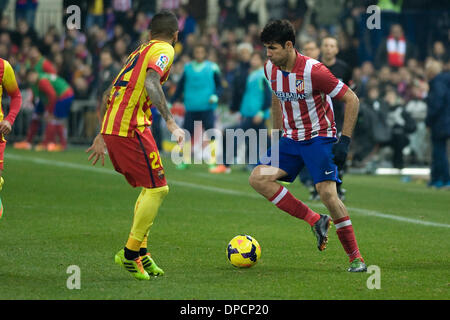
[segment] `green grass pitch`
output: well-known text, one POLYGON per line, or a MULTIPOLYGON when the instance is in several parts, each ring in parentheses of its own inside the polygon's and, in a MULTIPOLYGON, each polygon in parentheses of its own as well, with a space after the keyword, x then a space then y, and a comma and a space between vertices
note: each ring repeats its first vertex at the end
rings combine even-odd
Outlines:
MULTIPOLYGON (((122 176, 115 173, 108 159, 105 168, 92 167, 82 149, 55 154, 18 151, 8 148, 5 153, 5 185, 1 195, 5 210, 0 223, 0 299, 281 299, 450 299, 450 191, 432 190, 419 183, 402 183, 399 177, 381 177, 349 175, 345 178, 345 187, 348 191, 347 204, 361 251, 368 264, 380 267, 381 289, 367 289, 368 274, 348 274, 348 260, 332 227, 328 247, 323 253, 317 250, 314 236, 306 223, 289 216, 255 193, 248 184, 248 173, 236 170, 229 175, 214 176, 209 174, 206 166, 193 166, 185 171, 177 171, 168 157, 164 160, 170 191, 153 225, 149 241, 152 254, 167 275, 140 283, 114 264, 114 254, 125 244, 131 224, 134 204, 140 190, 131 188, 122 176), (249 234, 258 240, 262 248, 261 260, 251 269, 236 269, 228 262, 225 252, 228 241, 238 234, 249 234), (80 266, 81 274, 81 289, 69 290, 66 286, 67 268, 72 265, 80 266)), ((308 191, 296 181, 289 189, 300 199, 308 199, 308 191)), ((307 202, 318 212, 327 212, 320 204, 307 202)))

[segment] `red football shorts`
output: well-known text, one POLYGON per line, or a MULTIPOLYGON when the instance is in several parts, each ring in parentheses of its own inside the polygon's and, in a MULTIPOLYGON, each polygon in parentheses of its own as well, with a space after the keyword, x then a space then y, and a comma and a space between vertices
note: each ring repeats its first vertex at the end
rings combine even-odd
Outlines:
POLYGON ((6 142, 3 138, 3 141, 0 140, 0 170, 3 170, 4 168, 4 154, 6 143, 6 142))
POLYGON ((164 171, 158 150, 154 139, 149 128, 146 128, 142 133, 136 129, 134 137, 124 137, 113 135, 103 135, 111 161, 116 171, 124 175, 129 184, 135 187, 156 188, 168 185, 167 184, 164 171))

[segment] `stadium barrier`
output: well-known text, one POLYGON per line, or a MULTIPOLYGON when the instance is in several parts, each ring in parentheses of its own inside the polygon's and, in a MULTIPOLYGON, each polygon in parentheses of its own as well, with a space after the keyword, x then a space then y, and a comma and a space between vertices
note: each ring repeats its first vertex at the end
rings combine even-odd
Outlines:
MULTIPOLYGON (((67 120, 68 138, 68 142, 71 144, 90 144, 98 131, 98 119, 96 111, 98 101, 95 99, 88 99, 78 100, 78 99, 73 102, 69 116, 67 120)), ((29 125, 32 119, 33 113, 33 109, 28 107, 23 107, 17 116, 11 132, 7 138, 10 143, 25 139, 29 125)), ((4 99, 3 103, 3 107, 5 114, 8 114, 9 108, 9 99, 4 99)), ((41 126, 39 133, 39 137, 42 137, 43 127, 41 126)))

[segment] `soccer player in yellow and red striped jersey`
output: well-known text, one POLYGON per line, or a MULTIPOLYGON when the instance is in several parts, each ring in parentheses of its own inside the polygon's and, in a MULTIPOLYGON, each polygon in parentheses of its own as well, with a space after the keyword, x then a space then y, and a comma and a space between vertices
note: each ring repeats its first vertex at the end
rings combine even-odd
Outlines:
MULTIPOLYGON (((11 133, 11 128, 20 109, 22 101, 21 93, 20 93, 13 69, 8 61, 0 58, 0 129, 0 192, 2 189, 4 182, 2 175, 4 167, 4 153, 6 142, 4 135, 11 133), (3 112, 2 103, 3 89, 11 97, 9 112, 5 118, 3 112)), ((0 218, 2 217, 3 211, 3 206, 0 199, 0 218)))
POLYGON ((100 132, 87 152, 92 152, 88 159, 95 165, 100 158, 104 165, 104 156, 107 150, 116 171, 124 175, 129 184, 134 187, 143 187, 135 205, 133 224, 125 247, 116 254, 115 259, 116 263, 120 264, 136 278, 142 280, 148 280, 150 275, 164 275, 163 270, 158 267, 147 251, 147 244, 148 234, 158 210, 169 190, 167 184, 163 167, 156 144, 149 127, 152 119, 150 107, 155 106, 166 122, 167 127, 181 147, 184 141, 184 131, 177 126, 169 110, 161 85, 167 80, 174 57, 174 45, 178 37, 178 22, 176 16, 169 11, 162 11, 154 16, 150 25, 151 41, 138 47, 128 58, 125 64, 109 88, 105 93, 100 111, 103 119, 100 132))

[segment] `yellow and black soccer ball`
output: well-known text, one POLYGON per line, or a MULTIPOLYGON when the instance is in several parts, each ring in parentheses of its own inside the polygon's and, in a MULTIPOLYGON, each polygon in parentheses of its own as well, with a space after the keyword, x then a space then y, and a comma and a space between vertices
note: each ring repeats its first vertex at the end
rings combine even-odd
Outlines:
POLYGON ((260 259, 261 253, 261 247, 256 239, 248 235, 238 235, 231 240, 228 245, 226 251, 228 259, 234 267, 247 268, 253 266, 260 259))

